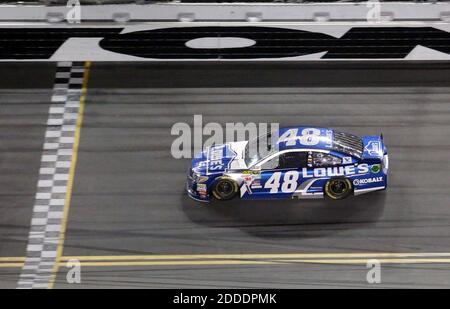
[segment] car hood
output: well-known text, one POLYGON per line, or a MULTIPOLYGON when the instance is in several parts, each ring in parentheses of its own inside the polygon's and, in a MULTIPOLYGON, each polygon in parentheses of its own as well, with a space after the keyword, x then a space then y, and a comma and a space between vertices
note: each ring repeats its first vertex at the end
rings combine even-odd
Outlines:
POLYGON ((248 142, 249 141, 243 141, 239 142, 233 142, 225 144, 211 146, 204 149, 200 154, 196 155, 192 161, 192 169, 197 173, 204 175, 208 175, 218 173, 222 173, 228 170, 241 169, 247 168, 244 158, 245 158, 245 148, 248 142))

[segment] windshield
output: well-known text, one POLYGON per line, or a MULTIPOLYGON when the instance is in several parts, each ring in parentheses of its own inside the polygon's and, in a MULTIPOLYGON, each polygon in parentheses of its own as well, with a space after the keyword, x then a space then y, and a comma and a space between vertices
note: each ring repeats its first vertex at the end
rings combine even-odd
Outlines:
POLYGON ((248 168, 252 166, 259 161, 275 151, 272 147, 272 133, 267 133, 269 134, 262 135, 255 139, 249 141, 246 146, 245 153, 245 162, 248 168))

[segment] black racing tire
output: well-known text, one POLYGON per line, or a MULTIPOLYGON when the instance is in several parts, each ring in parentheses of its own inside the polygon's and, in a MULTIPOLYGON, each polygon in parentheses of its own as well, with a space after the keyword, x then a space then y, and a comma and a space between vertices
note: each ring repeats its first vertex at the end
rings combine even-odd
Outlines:
POLYGON ((344 199, 353 193, 353 186, 350 180, 346 178, 333 178, 329 180, 325 184, 324 188, 324 192, 327 197, 334 200, 340 200, 344 199))
POLYGON ((214 183, 212 186, 211 192, 214 198, 221 201, 230 200, 234 198, 237 194, 239 190, 239 187, 237 183, 232 179, 228 177, 219 177, 214 183))

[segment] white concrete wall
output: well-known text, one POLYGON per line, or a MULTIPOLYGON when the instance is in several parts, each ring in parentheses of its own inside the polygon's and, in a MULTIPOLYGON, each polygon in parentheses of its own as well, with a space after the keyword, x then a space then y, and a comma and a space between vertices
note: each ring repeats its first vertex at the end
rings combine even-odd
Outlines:
MULTIPOLYGON (((244 21, 252 16, 257 18, 261 17, 263 21, 297 21, 314 20, 315 16, 328 16, 332 20, 365 20, 368 13, 374 6, 368 6, 368 2, 354 3, 303 4, 235 4, 176 4, 118 5, 82 6, 81 11, 82 20, 89 21, 95 20, 110 21, 118 14, 131 20, 150 20, 171 21, 176 20, 187 14, 187 18, 203 21, 244 21)), ((392 17, 396 20, 439 20, 450 21, 450 2, 428 3, 416 3, 394 2, 386 3, 380 2, 382 16, 392 17)), ((65 7, 54 7, 20 5, 20 6, 2 5, 0 9, 0 21, 46 21, 48 17, 57 14, 65 16, 69 9, 65 7)))
MULTIPOLYGON (((81 6, 81 24, 71 24, 66 22, 65 18, 70 9, 65 7, 25 6, 0 6, 0 27, 34 28, 71 27, 116 27, 122 29, 122 33, 169 27, 247 25, 289 28, 328 34, 338 38, 353 27, 367 26, 374 27, 431 27, 450 32, 450 2, 433 3, 381 3, 381 23, 368 23, 366 19, 368 12, 374 8, 366 2, 360 3, 308 4, 173 4, 127 5, 81 6)), ((89 60, 96 61, 162 61, 157 59, 140 58, 103 50, 98 43, 103 38, 78 38, 74 37, 67 40, 50 59, 36 59, 31 61, 60 61, 64 60, 81 61, 89 60)), ((450 60, 450 55, 426 48, 419 45, 403 60, 450 60)), ((290 59, 284 58, 280 61, 320 60, 324 53, 303 56, 290 59)), ((258 59, 255 61, 275 60, 277 59, 258 59)), ((199 42, 205 44, 210 42, 199 42)))

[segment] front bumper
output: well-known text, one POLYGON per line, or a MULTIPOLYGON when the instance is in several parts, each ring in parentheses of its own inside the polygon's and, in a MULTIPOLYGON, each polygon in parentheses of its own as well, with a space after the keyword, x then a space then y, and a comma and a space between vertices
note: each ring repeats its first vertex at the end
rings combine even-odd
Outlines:
POLYGON ((197 201, 202 202, 209 202, 209 197, 207 193, 207 188, 206 184, 199 184, 193 179, 192 175, 192 172, 189 168, 188 172, 186 186, 186 190, 189 197, 197 201))

